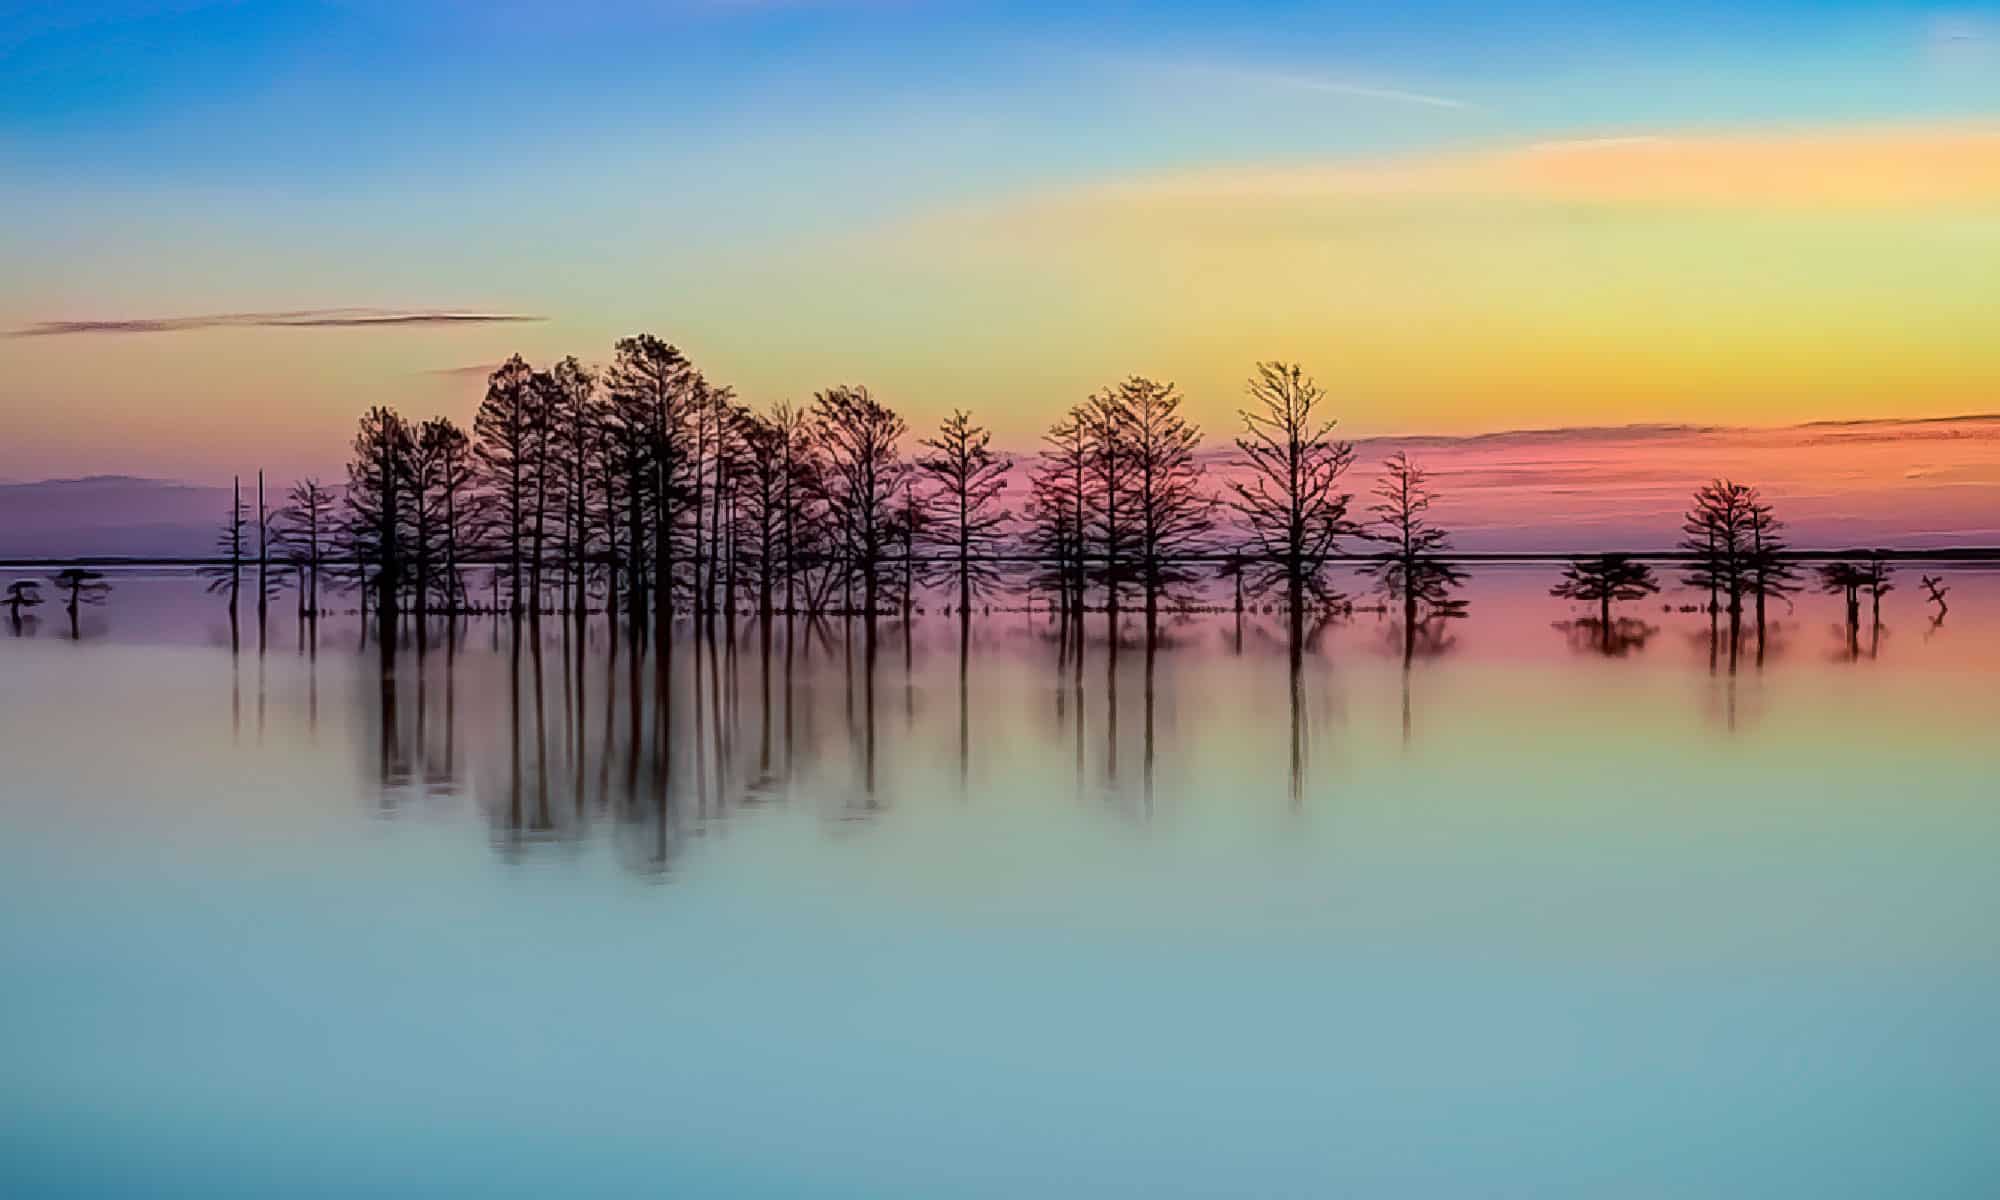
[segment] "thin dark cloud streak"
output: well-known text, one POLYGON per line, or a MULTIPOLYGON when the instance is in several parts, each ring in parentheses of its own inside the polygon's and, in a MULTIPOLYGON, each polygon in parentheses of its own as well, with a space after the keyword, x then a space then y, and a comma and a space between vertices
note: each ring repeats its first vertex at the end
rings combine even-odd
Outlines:
POLYGON ((330 308, 326 309, 239 312, 187 316, 43 321, 7 333, 10 338, 111 334, 173 333, 225 328, 297 328, 388 329, 427 326, 451 326, 534 322, 546 319, 540 315, 437 309, 330 308))
POLYGON ((492 362, 470 364, 450 367, 429 368, 425 373, 436 376, 459 378, 485 378, 491 375, 503 365, 501 361, 496 360, 492 362))

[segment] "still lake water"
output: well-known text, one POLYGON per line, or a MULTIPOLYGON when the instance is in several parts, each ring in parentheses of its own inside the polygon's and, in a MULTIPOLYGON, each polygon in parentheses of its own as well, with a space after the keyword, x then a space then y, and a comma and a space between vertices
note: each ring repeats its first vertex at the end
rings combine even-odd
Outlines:
POLYGON ((1653 632, 1606 657, 1545 593, 1553 567, 1481 567, 1466 618, 1404 668, 1394 625, 1369 612, 1319 634, 1293 682, 1280 618, 1176 620, 1150 662, 1136 628, 1113 662, 1097 617, 1081 671, 1062 661, 1040 614, 981 619, 963 661, 954 620, 883 625, 871 678, 859 624, 763 642, 758 630, 677 645, 663 747, 650 663, 634 679, 598 624, 581 654, 547 621, 537 654, 485 620, 385 680, 350 617, 325 622, 313 657, 278 615, 266 654, 230 654, 222 611, 188 579, 126 578, 73 644, 53 604, 32 636, 0 639, 0 1195, 1545 1196, 1990 1196, 2000 1191, 2000 812, 1996 812, 2000 574, 1952 570, 1951 613, 1934 626, 1909 566, 1875 629, 1849 643, 1836 599, 1802 596, 1763 654, 1712 655, 1705 615, 1627 606, 1653 632))

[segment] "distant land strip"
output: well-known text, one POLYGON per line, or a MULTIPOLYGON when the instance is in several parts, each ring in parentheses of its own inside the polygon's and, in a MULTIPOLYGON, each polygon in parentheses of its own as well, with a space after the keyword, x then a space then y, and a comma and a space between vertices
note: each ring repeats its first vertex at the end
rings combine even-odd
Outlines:
MULTIPOLYGON (((57 569, 72 567, 151 568, 204 568, 237 566, 249 575, 259 563, 255 558, 96 555, 92 556, 0 558, 0 570, 57 569)), ((1930 549, 1893 549, 1859 547, 1844 549, 1790 549, 1777 555, 1782 560, 1805 562, 1873 558, 1894 562, 2000 563, 2000 547, 1950 547, 1930 549)), ((1446 552, 1435 556, 1441 561, 1459 564, 1561 563, 1610 554, 1645 562, 1692 563, 1702 556, 1683 551, 1588 551, 1568 552, 1446 552)), ((1165 564, 1283 563, 1281 556, 1219 552, 1178 554, 1158 559, 1165 564)), ((1036 566, 1057 564, 1059 560, 1050 554, 972 554, 967 561, 984 565, 1036 566)), ((1346 554, 1327 559, 1328 567, 1386 561, 1392 554, 1346 554)), ((479 556, 457 558, 457 567, 497 568, 509 566, 509 558, 479 556)), ((954 565, 960 560, 955 553, 917 554, 911 561, 920 565, 954 565)), ((319 566, 332 568, 357 566, 357 560, 322 556, 319 566)), ((274 556, 266 560, 269 566, 289 568, 300 565, 292 559, 274 556)), ((902 555, 883 555, 879 561, 884 568, 905 562, 902 555)), ((1104 555, 1085 556, 1085 563, 1106 563, 1104 555)), ((1143 559, 1121 559, 1122 564, 1136 567, 1143 559)))

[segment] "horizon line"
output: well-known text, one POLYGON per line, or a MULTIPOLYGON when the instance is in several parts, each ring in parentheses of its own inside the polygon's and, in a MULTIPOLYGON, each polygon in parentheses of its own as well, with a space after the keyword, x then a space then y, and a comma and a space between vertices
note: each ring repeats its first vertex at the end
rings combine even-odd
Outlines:
MULTIPOLYGON (((1358 435, 1349 439, 1356 446, 1393 442, 1426 444, 1434 446, 1467 445, 1517 438, 1558 438, 1564 436, 1707 436, 1719 434, 1770 433, 1817 429, 1846 429, 1903 425, 1944 425, 1958 423, 2000 422, 2000 410, 1924 416, 1819 419, 1775 425, 1734 425, 1679 423, 1659 421, 1604 425, 1578 425, 1508 428, 1471 433, 1395 433, 1358 435)), ((80 475, 48 477, 36 479, 0 477, 0 488, 126 482, 171 487, 221 487, 220 481, 199 481, 185 477, 140 475, 125 471, 107 471, 80 475)), ((1205 437, 1197 453, 1206 456, 1233 451, 1233 434, 1215 438, 1205 437)), ((1019 457, 1030 457, 1033 451, 1019 452, 1019 457)))

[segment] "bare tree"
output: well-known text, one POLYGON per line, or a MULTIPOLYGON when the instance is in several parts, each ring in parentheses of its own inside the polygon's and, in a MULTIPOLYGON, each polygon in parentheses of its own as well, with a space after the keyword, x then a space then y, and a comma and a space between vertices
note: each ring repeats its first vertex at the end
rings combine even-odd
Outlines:
POLYGON ((1862 569, 1866 581, 1865 585, 1871 600, 1873 624, 1879 627, 1881 623, 1881 598, 1895 587, 1889 580, 1893 574, 1893 568, 1879 550, 1868 559, 1862 569))
POLYGON ((362 415, 353 444, 353 456, 348 464, 347 515, 341 534, 344 556, 352 563, 366 603, 367 592, 373 591, 379 640, 385 660, 392 654, 400 593, 406 583, 412 517, 410 476, 413 439, 409 426, 392 410, 377 405, 362 415))
POLYGON ((1086 518, 1090 450, 1083 409, 1074 408, 1047 431, 1032 476, 1028 509, 1030 542, 1044 566, 1044 580, 1059 596, 1059 614, 1065 630, 1081 619, 1084 606, 1087 532, 1086 518))
POLYGON ((496 508, 497 536, 503 541, 508 570, 510 610, 518 617, 524 610, 524 571, 522 539, 533 517, 538 487, 536 472, 544 439, 547 414, 544 395, 530 366, 517 354, 493 372, 474 421, 474 453, 481 485, 496 508))
POLYGON ((598 492, 602 503, 607 565, 607 613, 621 612, 620 586, 623 582, 623 608, 636 634, 647 610, 646 584, 651 547, 649 515, 655 512, 652 496, 656 447, 660 440, 654 434, 654 398, 641 389, 617 387, 615 374, 606 375, 607 411, 600 431, 598 492))
POLYGON ((268 607, 274 586, 282 585, 272 574, 270 556, 271 530, 271 516, 266 503, 264 472, 260 469, 257 475, 257 546, 258 560, 257 588, 258 648, 261 655, 265 650, 268 620, 268 607))
POLYGON ((935 519, 931 541, 951 556, 961 618, 968 618, 976 594, 992 586, 997 574, 987 558, 998 548, 1008 515, 999 503, 1013 463, 992 451, 990 430, 975 424, 964 410, 956 410, 941 424, 938 434, 919 443, 931 453, 919 457, 916 464, 935 484, 935 519))
POLYGON ((1926 591, 1929 602, 1935 605, 1937 610, 1936 619, 1940 621, 1948 610, 1948 605, 1945 598, 1951 588, 1945 586, 1941 577, 1926 574, 1921 577, 1920 582, 1926 591))
POLYGON ((928 582, 928 572, 920 570, 917 547, 920 539, 925 538, 930 522, 930 511, 918 498, 915 489, 915 471, 905 473, 902 486, 902 501, 896 531, 902 569, 898 592, 898 602, 905 624, 906 670, 908 665, 910 640, 907 625, 912 615, 919 582, 928 582))
POLYGON ((421 624, 434 605, 449 613, 456 611, 463 588, 458 572, 458 501, 470 482, 470 442, 465 433, 446 417, 424 421, 416 431, 411 457, 411 509, 414 525, 411 553, 414 559, 414 612, 419 620, 419 642, 427 639, 421 624))
POLYGON ((544 577, 548 557, 550 513, 552 509, 560 511, 563 505, 562 488, 564 479, 556 460, 559 412, 566 396, 552 373, 537 371, 531 375, 530 389, 533 399, 533 418, 530 425, 530 478, 532 482, 531 522, 525 532, 529 540, 529 577, 530 613, 538 616, 545 606, 544 577))
POLYGON ((683 510, 692 509, 695 540, 692 559, 697 576, 702 567, 701 440, 689 447, 687 425, 691 415, 700 421, 703 384, 689 361, 677 348, 650 334, 620 339, 605 380, 625 496, 628 588, 635 625, 645 609, 644 567, 651 552, 654 624, 661 637, 669 634, 673 611, 677 529, 683 510))
POLYGON ((1388 598, 1401 602, 1406 660, 1413 653, 1420 616, 1425 620, 1463 616, 1466 602, 1451 595, 1467 577, 1442 558, 1450 543, 1448 534, 1426 516, 1434 498, 1425 472, 1399 450, 1386 460, 1384 475, 1373 491, 1381 499, 1369 510, 1375 514, 1372 537, 1388 545, 1386 556, 1362 568, 1388 598))
POLYGON ((810 546, 810 531, 817 523, 813 504, 820 491, 818 455, 812 439, 810 418, 806 410, 787 401, 775 405, 767 423, 780 467, 780 490, 777 498, 781 514, 778 533, 781 545, 785 611, 788 615, 797 612, 800 572, 804 569, 810 546))
POLYGON ((286 505, 279 514, 281 542, 293 567, 299 574, 300 614, 316 620, 320 610, 319 588, 326 547, 334 531, 336 496, 315 477, 308 477, 292 485, 286 505))
POLYGON ((774 421, 747 412, 743 419, 742 516, 749 544, 748 554, 754 571, 758 614, 767 620, 775 610, 777 581, 786 561, 782 542, 785 514, 784 500, 786 479, 783 433, 774 421))
POLYGON ((1204 540, 1212 527, 1215 501, 1204 489, 1203 473, 1197 455, 1201 431, 1180 413, 1182 398, 1173 385, 1133 376, 1120 385, 1122 406, 1127 418, 1126 444, 1131 464, 1129 505, 1134 517, 1133 546, 1149 629, 1156 623, 1159 601, 1169 588, 1180 585, 1194 577, 1185 560, 1204 549, 1204 540))
POLYGON ((587 568, 591 544, 591 461, 596 443, 595 426, 604 418, 595 374, 570 355, 550 369, 553 405, 551 415, 552 443, 561 471, 562 516, 558 538, 563 592, 563 606, 570 608, 579 622, 587 610, 587 568))
POLYGON ((1337 420, 1324 412, 1325 393, 1298 364, 1260 362, 1247 387, 1252 406, 1239 412, 1245 429, 1234 441, 1240 455, 1230 487, 1230 505, 1242 518, 1261 563, 1252 579, 1252 590, 1262 592, 1282 583, 1290 608, 1301 609, 1308 594, 1323 600, 1331 594, 1326 578, 1326 563, 1339 552, 1340 540, 1359 532, 1347 515, 1353 495, 1340 487, 1355 458, 1352 444, 1333 436, 1337 420))
POLYGON ((1767 631, 1767 602, 1775 597, 1781 599, 1798 590, 1797 569, 1785 556, 1787 547, 1782 538, 1783 522, 1776 518, 1770 505, 1764 502, 1753 487, 1747 494, 1745 522, 1748 536, 1748 554, 1744 577, 1744 587, 1754 597, 1760 661, 1764 651, 1767 631))
POLYGON ((734 586, 724 579, 730 564, 726 512, 735 494, 742 453, 741 434, 741 409, 735 404, 733 389, 712 386, 696 375, 694 391, 698 438, 696 495, 706 497, 706 514, 698 501, 696 508, 697 530, 705 518, 707 555, 698 552, 695 559, 697 603, 701 611, 712 615, 728 607, 734 586), (724 599, 718 605, 718 591, 724 599))
POLYGON ((481 504, 476 488, 475 463, 470 439, 463 430, 448 421, 442 421, 433 433, 439 462, 437 483, 443 508, 438 521, 441 567, 440 598, 447 611, 455 613, 465 607, 467 592, 462 567, 463 560, 479 518, 481 504))
POLYGON ((816 393, 814 404, 814 439, 824 455, 826 500, 844 534, 848 575, 858 575, 862 586, 864 613, 875 614, 887 548, 899 540, 903 485, 909 469, 898 448, 908 429, 902 419, 871 396, 865 387, 840 387, 816 393))
POLYGON ((1741 617, 1742 599, 1751 578, 1756 537, 1753 531, 1754 511, 1758 502, 1754 489, 1720 478, 1698 490, 1684 521, 1681 548, 1695 558, 1683 579, 1690 587, 1709 592, 1709 612, 1728 612, 1733 633, 1741 617))
POLYGON ((1122 388, 1107 388, 1093 394, 1079 411, 1086 457, 1086 554, 1093 550, 1101 562, 1100 578, 1104 588, 1107 628, 1115 641, 1126 566, 1132 556, 1137 534, 1130 499, 1133 484, 1134 464, 1129 441, 1130 411, 1122 388))
POLYGON ((232 478, 232 505, 216 538, 216 546, 224 562, 201 568, 200 574, 208 579, 206 589, 210 594, 223 593, 227 594, 232 643, 237 639, 240 593, 246 557, 246 519, 242 502, 240 475, 232 478))

